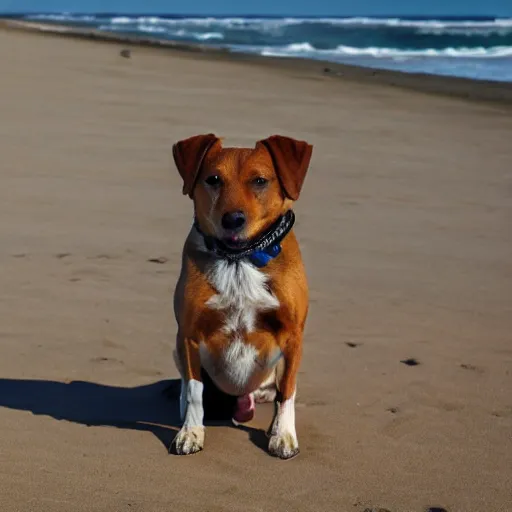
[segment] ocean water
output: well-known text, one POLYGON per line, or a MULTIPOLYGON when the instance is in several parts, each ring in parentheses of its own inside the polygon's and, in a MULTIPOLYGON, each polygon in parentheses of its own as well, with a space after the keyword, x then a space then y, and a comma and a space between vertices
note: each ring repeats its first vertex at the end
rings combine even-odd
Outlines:
POLYGON ((512 82, 512 18, 439 18, 435 19, 413 18, 299 18, 249 17, 187 17, 146 15, 142 16, 108 15, 77 15, 65 14, 25 15, 24 19, 92 28, 106 31, 228 48, 234 51, 295 58, 310 58, 369 67, 480 79, 512 82))

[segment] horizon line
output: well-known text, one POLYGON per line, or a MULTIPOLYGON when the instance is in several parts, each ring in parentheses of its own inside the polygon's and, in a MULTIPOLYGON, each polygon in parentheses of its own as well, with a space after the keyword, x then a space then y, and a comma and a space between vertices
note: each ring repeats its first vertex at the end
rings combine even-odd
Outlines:
POLYGON ((244 14, 237 13, 225 14, 214 14, 210 13, 200 14, 158 12, 130 11, 132 12, 120 11, 55 11, 14 11, 0 12, 0 17, 44 15, 67 15, 74 16, 78 15, 101 16, 128 16, 150 17, 203 18, 285 18, 300 19, 304 18, 315 19, 329 18, 334 19, 350 19, 354 18, 379 19, 449 19, 453 20, 480 19, 512 19, 512 14, 507 16, 492 14, 478 15, 469 13, 462 15, 438 15, 434 14, 430 15, 379 14, 370 15, 356 14, 337 15, 329 14, 244 14))

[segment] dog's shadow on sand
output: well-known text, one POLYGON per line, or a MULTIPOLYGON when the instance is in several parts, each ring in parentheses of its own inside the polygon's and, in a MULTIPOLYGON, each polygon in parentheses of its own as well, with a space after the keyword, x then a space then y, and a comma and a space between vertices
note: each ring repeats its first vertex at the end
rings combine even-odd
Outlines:
MULTIPOLYGON (((26 411, 88 426, 105 426, 150 432, 156 436, 167 449, 172 448, 172 442, 181 425, 179 410, 180 380, 162 380, 147 385, 135 387, 118 387, 83 381, 64 382, 40 380, 8 379, 0 378, 0 407, 26 411)), ((210 382, 205 382, 204 401, 206 426, 232 425, 230 420, 236 399, 222 393, 210 382)), ((243 430, 247 432, 251 441, 261 449, 266 450, 267 441, 263 430, 245 426, 243 430)))

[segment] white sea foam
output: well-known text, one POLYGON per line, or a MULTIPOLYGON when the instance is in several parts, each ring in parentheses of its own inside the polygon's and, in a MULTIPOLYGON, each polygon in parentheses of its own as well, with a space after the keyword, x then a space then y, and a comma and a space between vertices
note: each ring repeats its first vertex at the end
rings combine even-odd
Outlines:
MULTIPOLYGON (((135 30, 143 34, 161 34, 166 36, 169 38, 187 38, 199 41, 222 40, 225 36, 219 32, 195 32, 183 29, 175 29, 159 25, 153 25, 147 22, 147 19, 144 23, 140 23, 134 26, 132 30, 135 30)), ((116 24, 100 25, 99 29, 106 31, 121 31, 126 30, 126 26, 123 22, 122 27, 116 24)))
POLYGON ((223 18, 215 17, 193 18, 162 18, 154 17, 115 17, 109 20, 113 23, 125 23, 129 22, 138 23, 158 23, 171 25, 222 26, 227 28, 249 26, 254 28, 265 25, 273 26, 299 25, 304 23, 313 24, 352 25, 361 25, 434 29, 492 29, 507 28, 512 29, 512 18, 504 18, 492 20, 434 20, 412 20, 397 18, 374 18, 368 17, 334 18, 291 17, 287 18, 247 18, 239 17, 223 18))
POLYGON ((168 30, 164 27, 152 25, 151 24, 141 23, 142 24, 138 24, 136 28, 139 32, 157 34, 165 34, 168 30))
MULTIPOLYGON (((317 49, 307 42, 302 42, 279 47, 271 47, 267 46, 260 49, 261 55, 268 55, 297 56, 301 54, 308 54, 306 56, 313 56, 317 55, 326 57, 336 55, 359 56, 367 56, 377 58, 396 58, 419 57, 450 57, 455 58, 459 57, 470 58, 495 58, 512 56, 512 46, 496 46, 487 48, 483 47, 467 47, 437 49, 405 50, 393 48, 371 47, 365 47, 361 48, 349 46, 340 45, 335 49, 317 49)), ((253 51, 257 49, 253 46, 253 51)))
POLYGON ((57 14, 41 14, 26 16, 30 19, 53 21, 76 22, 84 21, 89 22, 97 20, 103 23, 117 24, 185 26, 215 27, 227 29, 232 28, 248 28, 265 31, 269 29, 304 24, 324 24, 338 26, 357 26, 392 27, 415 28, 421 33, 430 34, 439 34, 490 33, 507 34, 512 32, 512 18, 501 18, 493 20, 415 20, 396 18, 377 18, 367 17, 333 18, 294 17, 282 18, 255 18, 233 17, 228 18, 206 17, 169 18, 154 16, 133 16, 119 15, 108 18, 104 16, 84 15, 65 13, 57 14))
POLYGON ((54 23, 85 24, 106 31, 119 33, 128 32, 168 39, 185 40, 226 47, 234 51, 248 52, 271 56, 302 57, 395 69, 422 71, 433 73, 456 74, 463 68, 464 77, 490 77, 494 79, 512 81, 512 18, 481 20, 452 20, 355 17, 349 18, 255 18, 233 17, 228 18, 210 17, 169 18, 156 16, 100 15, 95 16, 65 13, 26 16, 25 19, 54 23), (382 46, 373 45, 372 41, 379 42, 382 46), (356 43, 365 40, 364 46, 356 43))
POLYGON ((424 20, 413 20, 396 18, 351 17, 353 18, 302 18, 284 19, 283 23, 300 23, 304 22, 315 23, 322 23, 336 25, 361 25, 380 26, 397 27, 450 29, 481 29, 504 28, 512 29, 512 18, 503 18, 492 20, 438 20, 434 19, 424 20))
POLYGON ((476 37, 484 37, 499 36, 506 37, 512 35, 512 26, 505 27, 497 26, 491 27, 468 28, 460 27, 422 27, 417 29, 416 33, 421 35, 442 36, 469 37, 467 38, 476 37))
POLYGON ((76 22, 94 22, 97 18, 93 15, 82 15, 66 13, 61 13, 57 14, 43 14, 29 15, 25 17, 28 19, 44 21, 53 21, 76 22))
POLYGON ((125 16, 121 16, 119 17, 115 17, 110 19, 110 23, 115 24, 122 24, 135 23, 136 21, 135 19, 125 16))
POLYGON ((310 43, 306 42, 301 42, 303 43, 296 43, 290 44, 281 48, 285 51, 294 52, 300 53, 301 52, 313 52, 320 51, 315 48, 310 43))
POLYGON ((209 33, 193 34, 193 35, 196 39, 204 41, 209 40, 222 40, 224 37, 222 33, 216 32, 207 32, 209 33))

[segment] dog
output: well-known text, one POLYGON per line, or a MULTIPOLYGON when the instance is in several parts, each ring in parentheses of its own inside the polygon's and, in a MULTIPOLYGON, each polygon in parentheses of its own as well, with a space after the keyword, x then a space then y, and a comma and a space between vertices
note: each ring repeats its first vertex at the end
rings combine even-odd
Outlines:
POLYGON ((202 375, 204 371, 222 392, 237 397, 233 418, 235 425, 252 420, 255 402, 275 401, 275 414, 268 432, 270 454, 285 460, 300 453, 295 424, 295 402, 297 375, 302 354, 302 340, 308 309, 308 285, 299 246, 293 230, 294 219, 293 204, 299 197, 310 163, 313 147, 306 142, 278 135, 257 142, 254 148, 223 147, 221 139, 211 133, 178 141, 173 147, 174 161, 183 181, 183 193, 194 201, 194 221, 183 248, 181 272, 174 292, 174 310, 178 328, 174 358, 181 375, 180 411, 183 425, 173 441, 174 453, 182 455, 193 454, 203 449, 205 436, 202 375))

